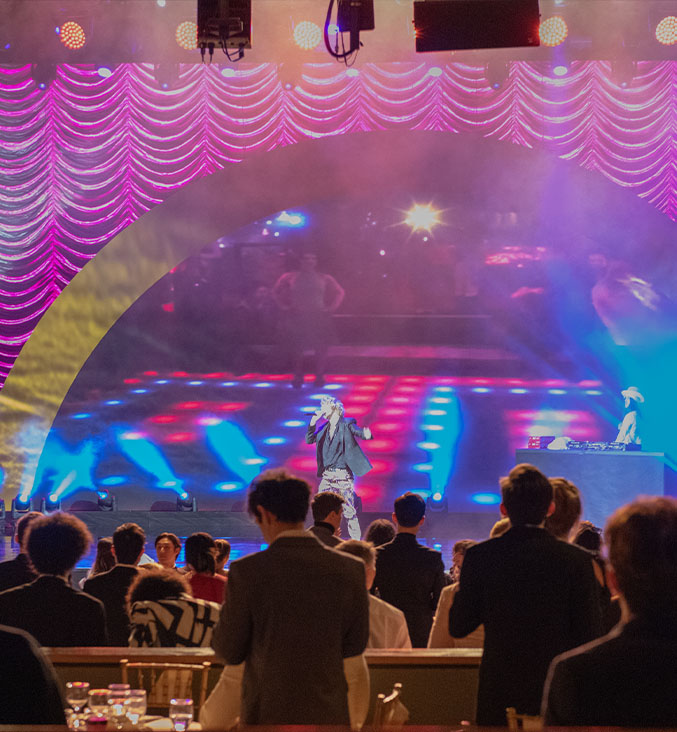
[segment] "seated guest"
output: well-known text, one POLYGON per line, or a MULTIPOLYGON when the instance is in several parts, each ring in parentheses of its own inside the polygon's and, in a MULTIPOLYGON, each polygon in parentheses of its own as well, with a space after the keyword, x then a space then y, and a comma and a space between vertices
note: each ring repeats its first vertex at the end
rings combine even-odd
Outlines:
POLYGON ((675 702, 675 682, 677 678, 677 500, 662 497, 641 499, 619 509, 610 518, 605 531, 609 549, 610 578, 618 587, 624 622, 603 638, 559 656, 550 667, 543 698, 543 713, 549 725, 586 726, 677 727, 677 706, 675 702))
POLYGON ((545 519, 545 529, 556 538, 568 542, 572 531, 580 519, 582 508, 580 491, 574 484, 564 478, 558 477, 549 479, 553 490, 554 511, 545 519))
POLYGON ((216 574, 220 576, 227 577, 229 572, 224 568, 229 558, 231 551, 231 546, 229 541, 225 539, 216 539, 215 542, 217 550, 216 561, 216 574))
POLYGON ((40 512, 33 511, 25 514, 17 521, 14 539, 19 548, 19 553, 14 559, 5 561, 0 564, 0 592, 15 587, 31 582, 36 578, 36 574, 30 565, 26 551, 25 540, 27 534, 27 530, 32 521, 42 516, 40 512))
POLYGON ((343 541, 337 536, 343 515, 343 507, 345 500, 339 494, 328 491, 317 493, 311 502, 311 508, 314 524, 309 530, 324 544, 331 547, 335 547, 343 541))
POLYGON ((107 571, 111 569, 116 563, 115 556, 113 552, 113 543, 111 537, 101 537, 97 543, 97 553, 93 564, 86 577, 82 578, 78 583, 81 589, 84 589, 84 584, 89 578, 107 571))
POLYGON ((84 583, 84 591, 103 601, 106 610, 109 644, 113 646, 127 646, 130 633, 130 628, 126 605, 126 597, 129 587, 139 572, 138 565, 144 550, 146 537, 142 528, 134 523, 125 523, 118 527, 113 534, 113 550, 117 563, 108 571, 90 578, 84 583))
MULTIPOLYGON (((481 625, 467 636, 462 638, 453 638, 449 632, 449 612, 459 585, 457 578, 454 583, 445 587, 441 593, 428 641, 428 648, 482 648, 484 640, 484 629, 481 625)), ((465 554, 469 548, 479 543, 472 540, 462 540, 455 543, 452 551, 453 575, 459 578, 465 554)))
POLYGON ((409 492, 395 499, 393 518, 397 525, 398 533, 392 541, 378 548, 376 564, 376 576, 374 585, 382 599, 403 611, 406 618, 412 647, 426 647, 434 614, 444 583, 444 569, 441 554, 420 544, 415 537, 425 521, 425 501, 417 494, 409 492))
MULTIPOLYGON (((395 648, 408 649, 412 648, 405 617, 402 611, 372 595, 369 595, 369 639, 366 648, 395 648)), ((347 553, 357 557, 363 561, 365 566, 366 589, 370 590, 373 584, 376 572, 376 552, 374 546, 368 542, 356 540, 348 540, 341 543, 335 548, 339 551, 347 553)))
POLYGON ((187 568, 190 570, 187 577, 191 587, 193 596, 200 599, 216 602, 220 604, 224 602, 227 583, 227 579, 222 576, 216 575, 216 560, 217 548, 213 537, 204 531, 193 534, 186 539, 185 546, 185 556, 187 568))
POLYGON ((0 685, 0 720, 3 725, 58 725, 65 727, 66 722, 64 712, 65 703, 61 695, 59 682, 51 664, 33 638, 25 632, 0 625, 0 677, 3 681, 0 685))
POLYGON ((156 537, 154 546, 155 547, 158 564, 163 568, 180 572, 179 568, 175 565, 181 550, 181 543, 178 537, 174 534, 170 532, 163 532, 156 537))
POLYGON ((29 558, 39 576, 32 582, 0 593, 0 623, 24 630, 31 635, 43 646, 101 646, 107 643, 104 608, 100 601, 71 587, 70 575, 77 561, 88 551, 92 538, 85 524, 74 516, 63 513, 56 513, 36 519, 31 523, 26 540, 26 547, 29 558))
POLYGON ((127 596, 127 605, 131 623, 130 647, 210 647, 213 629, 219 618, 220 610, 219 604, 191 597, 190 586, 186 578, 173 570, 157 569, 139 573, 130 586, 127 596))
POLYGON ((365 536, 365 541, 372 543, 374 547, 378 547, 393 540, 396 534, 396 529, 394 524, 390 521, 386 519, 375 519, 368 526, 365 536))

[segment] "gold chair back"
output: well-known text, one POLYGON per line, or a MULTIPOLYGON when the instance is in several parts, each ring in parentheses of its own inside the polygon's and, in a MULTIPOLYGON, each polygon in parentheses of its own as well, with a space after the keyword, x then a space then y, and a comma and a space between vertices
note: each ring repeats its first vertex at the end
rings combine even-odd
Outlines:
POLYGON ((402 683, 395 683, 392 691, 390 695, 378 694, 372 725, 372 730, 375 732, 383 731, 394 732, 400 729, 409 720, 409 712, 401 701, 402 683))
POLYGON ((516 732, 523 729, 526 732, 538 732, 542 730, 544 726, 542 717, 536 715, 518 714, 513 706, 506 709, 507 726, 510 732, 516 732))
POLYGON ((122 682, 130 684, 134 688, 142 688, 147 691, 148 709, 168 709, 170 700, 174 698, 193 698, 196 712, 204 703, 206 696, 209 669, 212 663, 206 661, 199 664, 129 662, 128 659, 121 659, 120 663, 122 682), (198 690, 196 695, 193 690, 198 690))

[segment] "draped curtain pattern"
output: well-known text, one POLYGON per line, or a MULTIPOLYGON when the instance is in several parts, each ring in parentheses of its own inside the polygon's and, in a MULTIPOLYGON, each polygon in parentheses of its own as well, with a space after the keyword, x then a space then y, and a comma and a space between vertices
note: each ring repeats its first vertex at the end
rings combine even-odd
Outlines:
POLYGON ((174 87, 162 91, 147 64, 121 64, 109 78, 101 78, 92 67, 58 66, 55 80, 42 91, 31 78, 31 66, 0 69, 0 382, 4 382, 22 346, 45 311, 83 265, 124 228, 184 184, 253 155, 308 138, 398 128, 481 135, 548 152, 598 172, 620 186, 629 187, 673 220, 677 219, 677 62, 640 62, 632 85, 622 89, 614 80, 610 64, 604 61, 576 62, 566 78, 549 77, 549 66, 522 62, 510 63, 508 78, 499 90, 489 86, 484 65, 450 64, 441 68, 422 63, 368 64, 356 71, 332 63, 305 64, 292 89, 281 83, 277 64, 241 65, 231 76, 223 77, 215 66, 184 65, 174 87))

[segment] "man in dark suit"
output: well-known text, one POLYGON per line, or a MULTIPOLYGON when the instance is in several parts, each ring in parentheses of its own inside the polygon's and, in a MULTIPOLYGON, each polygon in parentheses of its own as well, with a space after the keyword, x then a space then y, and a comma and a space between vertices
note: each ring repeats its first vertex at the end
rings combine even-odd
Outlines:
POLYGON ((538 714, 548 665, 557 654, 589 641, 600 634, 601 618, 595 579, 589 553, 555 538, 543 528, 546 515, 554 510, 552 486, 546 477, 530 464, 517 465, 501 483, 502 497, 501 512, 511 520, 511 528, 503 535, 468 548, 461 571, 459 589, 450 610, 450 632, 453 637, 464 637, 483 623, 485 631, 484 652, 480 669, 476 724, 485 725, 505 725, 507 707, 515 707, 519 713, 538 714))
POLYGON ((106 644, 105 615, 102 603, 96 599, 71 587, 70 575, 74 566, 89 548, 92 538, 85 524, 77 518, 68 514, 56 513, 33 520, 28 533, 26 547, 31 562, 39 576, 33 582, 0 593, 0 623, 26 631, 44 646, 98 646, 106 644))
POLYGON ((441 591, 445 584, 444 568, 441 554, 424 546, 417 541, 416 537, 425 520, 425 501, 419 495, 409 492, 396 499, 392 516, 397 528, 397 534, 392 541, 378 548, 376 563, 376 576, 374 584, 381 599, 401 610, 405 615, 411 641, 413 647, 426 647, 435 612, 441 591))
POLYGON ((362 654, 369 636, 369 613, 363 561, 325 547, 303 527, 309 504, 310 488, 307 483, 283 471, 265 471, 253 482, 248 499, 248 507, 269 546, 266 550, 235 561, 230 565, 228 595, 213 636, 212 647, 229 665, 244 663, 241 722, 247 725, 301 724, 348 725, 364 722, 368 705, 369 674, 362 654))
POLYGON ((343 542, 337 535, 343 514, 344 499, 339 495, 330 491, 317 493, 311 503, 311 510, 315 524, 309 530, 324 544, 332 548, 337 546, 343 542))
POLYGON ((112 569, 89 578, 84 584, 84 591, 101 600, 106 608, 107 628, 110 646, 127 646, 131 629, 126 604, 126 596, 129 588, 139 571, 137 565, 143 554, 146 536, 142 528, 134 523, 126 523, 118 527, 113 534, 113 550, 117 563, 112 569))
POLYGON ((64 712, 65 703, 61 695, 60 686, 53 668, 33 638, 25 632, 0 625, 0 677, 3 681, 0 685, 0 717, 3 725, 56 725, 65 726, 66 722, 64 712))
POLYGON ((608 575, 619 591, 624 620, 605 637, 557 657, 550 668, 543 697, 543 714, 548 724, 565 726, 677 727, 677 705, 675 701, 675 683, 677 679, 677 500, 662 497, 638 500, 621 508, 610 518, 605 531, 611 566, 608 575))
POLYGON ((42 516, 40 512, 32 511, 23 515, 17 522, 15 530, 15 541, 19 547, 20 552, 14 559, 5 561, 0 564, 0 592, 15 587, 31 582, 35 579, 37 575, 31 566, 26 552, 25 541, 27 534, 27 530, 32 521, 42 516))

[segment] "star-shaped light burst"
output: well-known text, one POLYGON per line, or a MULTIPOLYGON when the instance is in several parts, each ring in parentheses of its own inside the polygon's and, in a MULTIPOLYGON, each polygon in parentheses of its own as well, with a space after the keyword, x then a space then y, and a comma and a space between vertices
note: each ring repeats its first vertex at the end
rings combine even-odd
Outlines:
POLYGON ((413 232, 424 230, 430 233, 434 226, 441 223, 439 211, 433 208, 432 204, 415 204, 407 213, 405 223, 411 227, 413 232))

